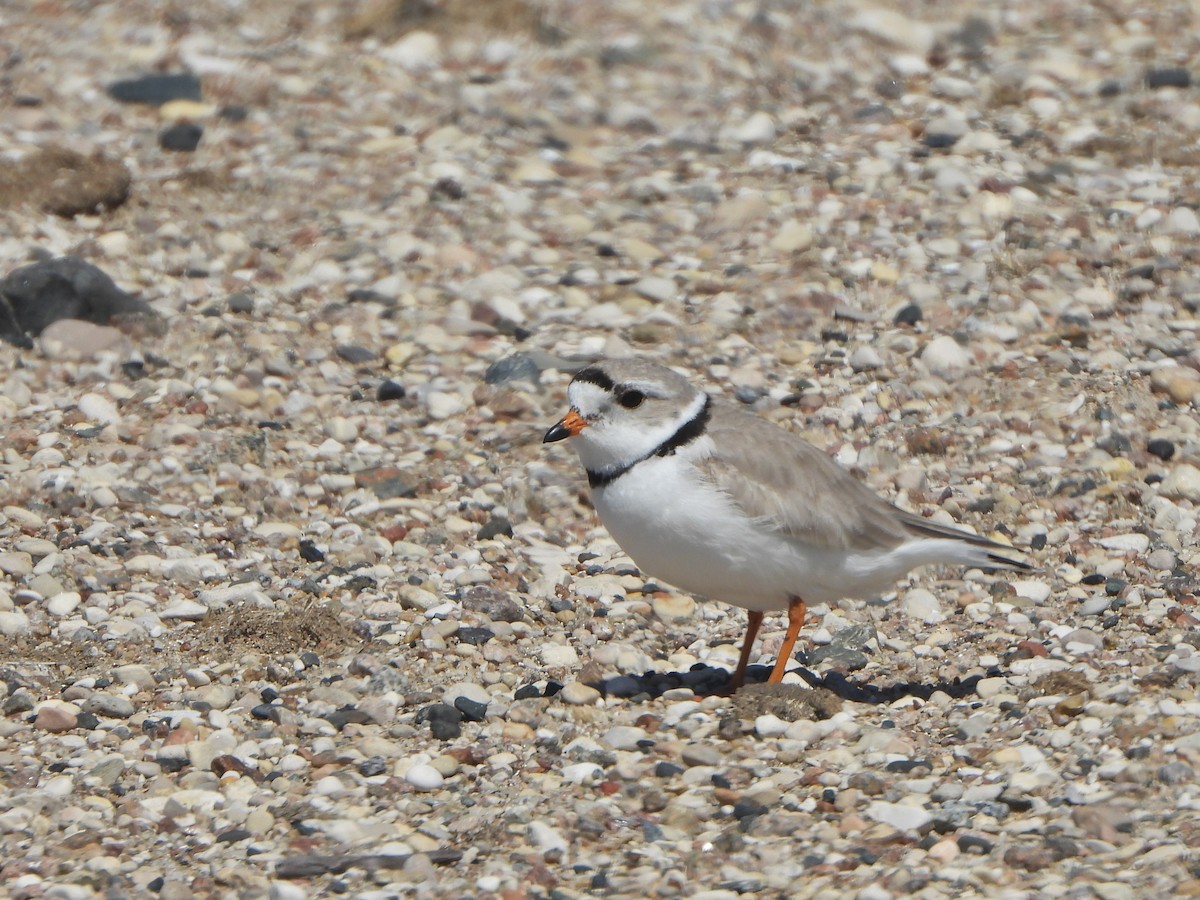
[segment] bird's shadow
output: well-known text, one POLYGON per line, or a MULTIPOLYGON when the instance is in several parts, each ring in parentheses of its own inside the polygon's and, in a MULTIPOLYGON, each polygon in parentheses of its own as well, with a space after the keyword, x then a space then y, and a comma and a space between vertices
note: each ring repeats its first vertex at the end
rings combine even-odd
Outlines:
MULTIPOLYGON (((821 675, 801 665, 788 670, 798 675, 812 688, 828 690, 845 701, 870 704, 887 704, 909 696, 927 700, 935 693, 942 692, 956 699, 976 694, 978 684, 983 678, 1001 673, 990 671, 986 674, 948 681, 920 682, 898 682, 882 685, 850 680, 843 672, 831 671, 821 675)), ((698 697, 727 696, 733 694, 731 673, 721 668, 698 664, 686 672, 647 672, 641 675, 622 675, 589 684, 604 695, 633 699, 653 699, 673 689, 688 688, 698 697)), ((744 685, 766 683, 771 667, 754 665, 747 668, 744 685)))

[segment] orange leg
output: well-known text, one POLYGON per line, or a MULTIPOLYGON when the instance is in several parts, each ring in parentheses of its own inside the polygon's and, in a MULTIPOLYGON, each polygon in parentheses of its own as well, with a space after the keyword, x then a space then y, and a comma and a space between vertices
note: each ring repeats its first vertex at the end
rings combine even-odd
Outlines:
POLYGON ((753 645, 764 616, 764 612, 751 610, 748 613, 748 622, 747 629, 736 670, 733 675, 731 686, 732 690, 736 691, 741 688, 753 645))
POLYGON ((775 665, 768 679, 768 683, 779 683, 782 679, 791 656, 800 630, 804 623, 806 616, 806 604, 801 598, 794 596, 789 598, 788 617, 788 628, 775 665))

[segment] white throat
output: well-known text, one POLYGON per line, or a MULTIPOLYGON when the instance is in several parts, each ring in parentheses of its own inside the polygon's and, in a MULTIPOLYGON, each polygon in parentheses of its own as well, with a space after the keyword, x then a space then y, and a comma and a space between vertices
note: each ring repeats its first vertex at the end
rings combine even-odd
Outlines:
MULTIPOLYGON (((631 414, 613 420, 599 420, 583 429, 571 442, 585 468, 592 472, 606 472, 626 466, 648 456, 700 413, 709 399, 704 393, 697 391, 693 399, 675 416, 667 420, 651 421, 639 418, 631 414)), ((587 410, 597 408, 587 402, 596 399, 590 392, 605 393, 596 387, 585 383, 572 386, 569 396, 573 406, 586 416, 587 410)))

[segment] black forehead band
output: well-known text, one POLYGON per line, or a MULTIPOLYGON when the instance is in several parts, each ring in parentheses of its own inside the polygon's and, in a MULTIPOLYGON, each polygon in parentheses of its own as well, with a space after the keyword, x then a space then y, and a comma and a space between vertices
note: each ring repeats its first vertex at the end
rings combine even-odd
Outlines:
POLYGON ((611 378, 597 366, 589 366, 579 371, 573 378, 573 382, 580 382, 593 384, 603 390, 611 392, 614 391, 615 384, 611 378))

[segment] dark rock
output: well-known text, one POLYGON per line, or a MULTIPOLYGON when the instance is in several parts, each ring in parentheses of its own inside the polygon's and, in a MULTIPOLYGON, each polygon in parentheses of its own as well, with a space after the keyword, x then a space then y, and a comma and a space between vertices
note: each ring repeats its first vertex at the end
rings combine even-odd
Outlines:
POLYGON ((738 819, 763 815, 769 812, 769 808, 760 802, 752 799, 743 798, 736 803, 733 808, 733 816, 738 819))
POLYGON ((384 402, 403 399, 406 395, 405 388, 397 382, 390 380, 386 380, 380 383, 376 393, 376 399, 380 402, 384 402))
POLYGON ((670 778, 681 774, 685 771, 681 765, 666 761, 660 761, 655 766, 654 771, 654 775, 659 778, 670 778))
POLYGON ((639 682, 635 677, 626 675, 615 677, 605 683, 604 687, 607 694, 614 697, 623 698, 632 697, 643 691, 639 682))
POLYGON ((1195 779, 1195 774, 1190 766, 1182 762, 1175 761, 1160 767, 1157 773, 1158 780, 1163 784, 1176 785, 1189 783, 1195 779))
POLYGON ((1163 67, 1149 70, 1146 75, 1146 86, 1151 89, 1155 89, 1167 87, 1180 88, 1187 88, 1191 86, 1191 73, 1184 67, 1163 67))
POLYGON ((463 696, 458 696, 454 702, 454 708, 460 712, 464 720, 470 722, 475 722, 482 721, 486 716, 488 704, 475 701, 463 696))
POLYGON ((959 849, 963 852, 976 852, 985 855, 991 852, 994 847, 994 843, 981 835, 968 833, 959 836, 957 842, 959 849))
POLYGON ((928 760, 920 759, 911 759, 909 760, 894 760, 886 764, 885 769, 889 772, 904 774, 908 774, 917 769, 924 769, 932 772, 932 766, 928 760))
POLYGON ((0 337, 19 346, 31 346, 31 338, 37 336, 50 324, 61 319, 80 319, 103 325, 114 324, 131 317, 151 318, 157 316, 149 305, 120 289, 107 274, 87 261, 74 257, 60 257, 47 261, 30 264, 14 270, 0 282, 0 337))
POLYGON ((513 536, 513 527, 511 522, 504 516, 493 515, 480 529, 477 536, 479 540, 488 540, 500 535, 513 536))
POLYGON ((460 627, 456 634, 457 639, 461 643, 473 646, 482 646, 495 637, 495 632, 488 628, 484 627, 460 627))
POLYGON ((382 756, 373 756, 359 762, 357 769, 359 773, 365 777, 372 777, 384 774, 388 771, 389 767, 387 762, 382 756))
POLYGON ((211 771, 219 777, 231 771, 241 776, 257 781, 261 779, 261 772, 253 765, 232 754, 224 754, 214 758, 210 765, 211 771))
POLYGON ((440 740, 450 740, 458 738, 461 734, 461 723, 463 719, 463 715, 461 711, 444 703, 435 703, 420 709, 415 719, 417 725, 429 722, 431 732, 434 738, 440 740))
POLYGON ((299 543, 298 551, 301 558, 308 562, 322 562, 325 558, 325 554, 311 539, 302 539, 299 543))
POLYGON ((168 126, 160 132, 158 141, 161 148, 165 150, 177 152, 194 152, 197 148, 203 135, 203 127, 195 123, 187 122, 179 122, 168 126))
POLYGON ((250 831, 240 828, 233 828, 217 834, 215 840, 219 843, 234 843, 249 839, 252 836, 250 831))
POLYGON ((1156 438, 1149 441, 1146 448, 1149 453, 1165 461, 1171 459, 1175 452, 1175 446, 1172 441, 1160 438, 1156 438))
POLYGON ((200 101, 202 97, 201 84, 198 77, 190 73, 158 73, 115 82, 108 87, 107 92, 114 99, 120 102, 145 104, 159 106, 171 101, 180 100, 200 101))
POLYGON ((0 161, 0 208, 13 208, 26 205, 64 217, 95 213, 104 209, 116 209, 127 200, 132 180, 131 173, 124 163, 109 158, 98 152, 85 156, 75 151, 52 145, 29 153, 17 162, 0 161))
POLYGON ((894 317, 894 323, 898 325, 914 325, 923 319, 923 313, 920 307, 916 303, 911 303, 898 310, 894 317))
POLYGON ((1030 543, 1030 549, 1034 551, 1039 551, 1045 548, 1047 541, 1047 533, 1038 533, 1031 538, 1030 543))
POLYGON ((282 720, 282 715, 280 709, 275 705, 268 703, 264 703, 256 706, 251 709, 251 715, 258 719, 269 721, 280 724, 282 720))
POLYGON ((85 710, 78 715, 76 719, 76 728, 86 731, 94 730, 99 727, 100 721, 99 717, 93 712, 85 710))
POLYGON ((242 292, 238 292, 230 295, 227 299, 227 303, 230 311, 235 313, 244 314, 252 313, 254 310, 254 301, 252 297, 242 292))
POLYGON ((542 691, 533 684, 519 687, 514 693, 514 700, 520 700, 535 699, 542 696, 542 691))
POLYGON ((344 360, 353 364, 361 364, 375 359, 376 354, 369 349, 358 345, 338 345, 335 349, 336 354, 344 360))
POLYGON ((511 623, 524 619, 522 608, 506 592, 484 585, 477 585, 463 592, 461 602, 464 609, 485 615, 493 621, 499 621, 511 623))

